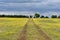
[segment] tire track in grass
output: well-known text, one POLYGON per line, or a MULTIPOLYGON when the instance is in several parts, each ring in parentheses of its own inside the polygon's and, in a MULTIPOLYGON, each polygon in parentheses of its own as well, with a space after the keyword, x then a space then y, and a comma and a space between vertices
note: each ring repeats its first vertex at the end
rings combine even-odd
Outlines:
POLYGON ((38 26, 34 23, 33 19, 29 19, 22 31, 17 40, 26 40, 29 39, 29 40, 52 40, 41 28, 39 28, 39 26, 38 26), (32 32, 30 35, 29 32, 32 32), (32 27, 31 30, 30 27, 32 27), (29 32, 26 31, 29 31, 29 32), (29 36, 29 37, 26 37, 29 36), (34 29, 32 30, 32 29, 34 29), (27 30, 28 29, 28 30, 27 30), (32 31, 33 31, 33 32, 32 31), (27 33, 28 33, 28 34, 27 33))
POLYGON ((33 22, 32 24, 32 20, 31 18, 28 24, 28 25, 27 29, 28 27, 27 32, 27 40, 40 40, 40 35, 36 28, 35 29, 33 22))
POLYGON ((29 21, 30 20, 28 20, 23 29, 17 40, 26 40, 27 38, 26 39, 27 31, 27 25, 29 21))
POLYGON ((43 39, 44 40, 52 40, 41 28, 37 25, 34 23, 33 18, 32 21, 35 27, 40 34, 43 39))

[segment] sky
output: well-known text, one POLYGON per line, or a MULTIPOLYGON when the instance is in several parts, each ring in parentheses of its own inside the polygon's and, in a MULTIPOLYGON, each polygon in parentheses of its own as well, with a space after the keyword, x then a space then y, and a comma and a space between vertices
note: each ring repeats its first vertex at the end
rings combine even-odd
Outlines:
POLYGON ((60 15, 60 0, 0 0, 0 14, 13 14, 11 15, 15 14, 20 15, 18 14, 22 14, 26 15, 24 14, 31 15, 32 15, 36 12, 41 14, 42 15, 48 15, 48 16, 53 14, 60 15))

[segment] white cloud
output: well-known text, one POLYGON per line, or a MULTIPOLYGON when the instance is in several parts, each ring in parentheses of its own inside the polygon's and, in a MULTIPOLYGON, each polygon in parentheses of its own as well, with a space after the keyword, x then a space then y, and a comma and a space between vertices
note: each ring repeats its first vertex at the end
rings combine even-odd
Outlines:
MULTIPOLYGON (((20 13, 23 13, 24 14, 25 13, 33 14, 33 11, 38 10, 38 9, 43 9, 44 10, 44 9, 51 9, 52 10, 52 13, 54 10, 52 10, 52 9, 55 9, 56 10, 56 9, 60 9, 60 0, 16 0, 14 1, 14 0, 9 0, 7 1, 7 0, 5 0, 5 3, 4 0, 2 1, 2 0, 0 0, 0 10, 4 9, 3 10, 6 10, 7 9, 9 10, 9 8, 12 8, 10 9, 11 10, 16 8, 17 10, 20 9, 20 12, 21 10, 27 10, 27 12, 25 11, 25 12, 24 11, 20 13), (30 11, 28 11, 28 10, 33 10, 31 13, 30 13, 30 11), (17 1, 17 2, 14 2, 17 1), (37 9, 37 8, 39 8, 37 9), (10 1, 10 2, 9 2, 10 1), (20 2, 21 2, 21 3, 20 2), (33 9, 34 9, 34 10, 33 9)), ((10 13, 8 12, 7 13, 5 12, 5 14, 12 14, 13 12, 12 13, 11 12, 10 13)), ((1 12, 1 14, 4 14, 4 12, 1 12)), ((54 15, 55 13, 53 13, 54 15)), ((46 11, 46 12, 48 12, 46 11)), ((50 14, 50 12, 49 13, 50 14)), ((39 11, 38 12, 39 12, 39 11)), ((15 13, 16 14, 16 13, 15 13)), ((19 14, 19 13, 18 13, 19 14)), ((42 13, 43 14, 43 13, 42 13)), ((45 13, 44 13, 45 14, 45 13)))
POLYGON ((29 11, 19 11, 21 12, 17 11, 13 12, 14 11, 2 11, 1 10, 0 15, 34 15, 35 12, 29 11))
MULTIPOLYGON (((33 3, 35 2, 31 3, 27 2, 29 3, 25 2, 27 3, 3 3, 3 1, 0 5, 1 6, 11 6, 22 7, 20 6, 24 7, 26 6, 27 7, 33 7, 31 6, 36 7, 40 7, 38 8, 43 7, 60 7, 60 2, 59 4, 60 0, 40 0, 43 2, 39 2, 35 3, 37 2, 33 3)), ((30 0, 33 1, 40 1, 38 0, 30 0)), ((29 0, 25 0, 23 1, 27 1, 29 0)))
POLYGON ((41 13, 41 15, 52 17, 50 16, 55 15, 59 16, 60 14, 60 12, 44 12, 46 13, 41 13))
POLYGON ((60 0, 48 0, 48 2, 60 2, 60 0))

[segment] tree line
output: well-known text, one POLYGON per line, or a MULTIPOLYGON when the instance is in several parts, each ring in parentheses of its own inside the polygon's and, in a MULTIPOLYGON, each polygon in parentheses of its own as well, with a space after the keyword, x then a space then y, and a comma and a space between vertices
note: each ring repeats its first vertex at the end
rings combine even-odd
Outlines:
MULTIPOLYGON (((49 18, 49 16, 45 16, 43 15, 39 16, 41 15, 37 13, 34 15, 34 18, 49 18)), ((59 16, 55 15, 52 15, 51 18, 60 18, 60 14, 59 16)))
MULTIPOLYGON (((39 15, 41 14, 35 13, 34 16, 30 15, 31 16, 25 15, 0 15, 0 17, 10 17, 15 18, 13 17, 18 18, 49 18, 49 16, 40 15, 42 16, 39 15)), ((54 15, 52 15, 51 18, 60 18, 60 16, 54 15)))
POLYGON ((23 15, 0 15, 0 17, 7 17, 18 18, 29 18, 29 16, 23 15))

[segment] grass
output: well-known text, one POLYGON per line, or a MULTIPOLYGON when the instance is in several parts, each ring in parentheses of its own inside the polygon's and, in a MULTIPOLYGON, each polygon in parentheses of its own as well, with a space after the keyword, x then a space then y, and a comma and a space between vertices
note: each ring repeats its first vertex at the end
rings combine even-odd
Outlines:
POLYGON ((35 24, 36 24, 47 34, 54 40, 60 40, 60 19, 41 19, 37 18, 39 19, 34 19, 35 24))
POLYGON ((27 29, 27 40, 43 40, 43 39, 38 31, 35 26, 32 22, 31 20, 30 20, 27 26, 28 26, 27 29))
POLYGON ((18 36, 18 34, 19 34, 26 23, 28 19, 26 18, 0 18, 0 40, 17 40, 18 36))
MULTIPOLYGON (((26 18, 0 18, 0 40, 18 40, 16 39, 20 36, 19 35, 23 29, 23 28, 27 22, 29 20, 26 18)), ((36 19, 33 19, 35 24, 39 26, 39 28, 40 28, 49 36, 54 40, 60 40, 60 19, 47 19, 41 18, 43 19, 38 18, 34 18, 36 19)), ((33 21, 30 21, 27 26, 28 26, 27 29, 27 40, 43 40, 43 37, 42 39, 40 34, 35 27, 32 22, 33 21)))

